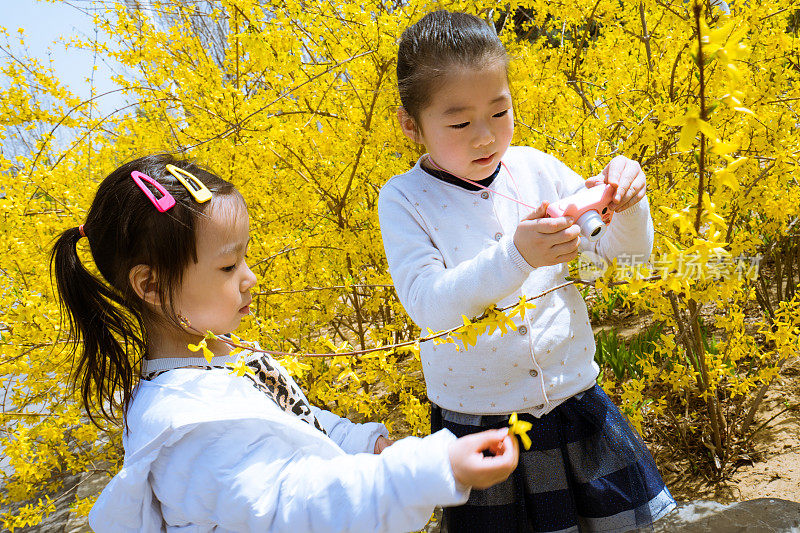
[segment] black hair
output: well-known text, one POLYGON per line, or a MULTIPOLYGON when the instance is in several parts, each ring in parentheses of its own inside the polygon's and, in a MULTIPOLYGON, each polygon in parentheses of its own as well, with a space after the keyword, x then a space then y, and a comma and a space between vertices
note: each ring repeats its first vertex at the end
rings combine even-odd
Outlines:
POLYGON ((148 265, 155 274, 155 285, 167 320, 181 325, 172 305, 175 292, 190 261, 197 262, 196 231, 200 218, 205 217, 213 200, 197 204, 186 188, 165 169, 169 163, 194 175, 216 196, 234 195, 241 199, 241 195, 232 184, 193 163, 176 159, 168 155, 152 155, 126 163, 109 174, 99 185, 83 226, 93 260, 102 279, 92 274, 80 261, 76 246, 82 236, 78 227, 61 232, 53 247, 50 262, 51 275, 55 280, 61 311, 61 321, 69 323, 69 343, 75 363, 71 378, 74 387, 79 387, 85 410, 94 423, 96 413, 108 420, 114 420, 112 412, 121 407, 123 414, 127 411, 138 376, 141 361, 147 354, 148 338, 144 322, 153 315, 134 291, 129 280, 130 269, 139 264, 148 265), (160 213, 131 177, 134 170, 147 175, 164 187, 175 198, 175 206, 160 213))
POLYGON ((428 14, 404 31, 401 37, 398 49, 397 66, 398 89, 402 106, 418 125, 420 113, 430 102, 431 96, 454 66, 476 68, 499 63, 508 70, 508 55, 493 26, 477 16, 464 13, 439 10, 428 14))

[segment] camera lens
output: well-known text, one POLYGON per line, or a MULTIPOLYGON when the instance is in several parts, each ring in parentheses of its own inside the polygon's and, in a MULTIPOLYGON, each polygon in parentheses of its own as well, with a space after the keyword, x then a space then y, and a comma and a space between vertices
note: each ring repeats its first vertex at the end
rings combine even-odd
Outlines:
POLYGON ((606 226, 599 214, 594 209, 586 212, 578 218, 576 222, 581 229, 581 235, 583 236, 591 242, 598 240, 605 231, 606 226))

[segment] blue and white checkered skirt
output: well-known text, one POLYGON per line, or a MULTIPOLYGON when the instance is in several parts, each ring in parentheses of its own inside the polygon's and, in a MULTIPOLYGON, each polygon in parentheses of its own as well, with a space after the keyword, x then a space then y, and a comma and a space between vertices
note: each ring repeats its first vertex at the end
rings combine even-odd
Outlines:
MULTIPOLYGON (((533 443, 529 451, 522 448, 518 467, 506 481, 484 490, 473 489, 466 505, 444 509, 443 528, 449 533, 475 532, 625 532, 648 526, 673 509, 676 503, 664 483, 644 442, 600 387, 596 386, 566 401, 549 413, 539 418, 520 413, 520 419, 530 422, 533 427, 528 433, 533 443)), ((508 422, 508 415, 475 416, 447 411, 432 404, 431 431, 447 428, 458 437, 488 429, 505 427, 508 422)))

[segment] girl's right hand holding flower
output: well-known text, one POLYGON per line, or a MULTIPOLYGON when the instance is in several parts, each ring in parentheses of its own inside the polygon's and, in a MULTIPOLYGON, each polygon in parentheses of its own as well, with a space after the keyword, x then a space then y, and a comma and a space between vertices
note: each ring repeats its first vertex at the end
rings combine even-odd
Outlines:
POLYGON ((516 438, 510 435, 507 427, 499 430, 490 430, 464 436, 451 443, 449 447, 449 454, 452 471, 457 482, 461 485, 478 489, 484 489, 503 481, 510 475, 517 466, 519 455, 519 445, 516 438), (485 456, 483 451, 490 451, 493 455, 485 456))
POLYGON ((577 258, 580 241, 580 227, 576 225, 571 217, 564 217, 550 218, 546 216, 547 202, 543 202, 538 208, 533 211, 518 224, 513 239, 515 246, 527 263, 533 267, 537 267, 560 264, 577 258))

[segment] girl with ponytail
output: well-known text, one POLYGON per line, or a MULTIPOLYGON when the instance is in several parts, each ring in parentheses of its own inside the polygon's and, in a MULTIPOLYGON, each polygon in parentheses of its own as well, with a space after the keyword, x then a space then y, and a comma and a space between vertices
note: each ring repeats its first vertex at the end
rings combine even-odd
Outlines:
POLYGON ((472 486, 484 488, 505 479, 516 466, 519 450, 506 429, 487 431, 458 439, 447 429, 423 439, 410 437, 393 444, 383 423, 357 424, 312 406, 288 373, 269 354, 256 350, 243 355, 249 372, 240 377, 227 368, 237 360, 223 336, 232 333, 249 310, 256 278, 246 262, 250 223, 244 199, 231 183, 192 163, 157 154, 132 161, 115 170, 101 182, 83 225, 62 232, 52 249, 51 266, 75 361, 73 378, 91 421, 123 415, 125 459, 121 471, 108 483, 89 515, 90 526, 97 532, 218 531, 404 531, 422 528, 435 506, 464 503, 472 486), (83 266, 75 246, 86 237, 99 277, 83 266), (188 346, 202 342, 207 331, 218 336, 205 340, 214 357, 198 357, 188 346))
MULTIPOLYGON (((63 231, 52 250, 51 268, 61 302, 62 316, 68 320, 73 352, 78 354, 75 377, 89 417, 94 420, 95 412, 108 419, 118 406, 125 412, 131 400, 132 391, 138 379, 142 361, 148 354, 148 329, 162 328, 166 323, 180 327, 180 319, 174 312, 174 287, 179 285, 183 272, 196 258, 195 226, 210 207, 228 198, 244 209, 244 201, 233 185, 190 163, 174 160, 168 156, 156 155, 135 160, 116 169, 100 185, 83 225, 63 231), (211 203, 193 203, 190 191, 165 170, 168 164, 192 173, 219 200, 211 203), (136 181, 130 177, 134 172, 162 178, 157 181, 177 203, 166 214, 159 211, 139 186, 156 188, 140 178, 136 181), (158 296, 157 308, 148 306, 131 282, 130 272, 137 266, 147 265, 151 274, 152 293, 158 296), (93 260, 103 279, 98 279, 83 266, 76 252, 77 241, 87 238, 93 260)), ((158 190, 152 190, 151 195, 159 194, 158 190)))

